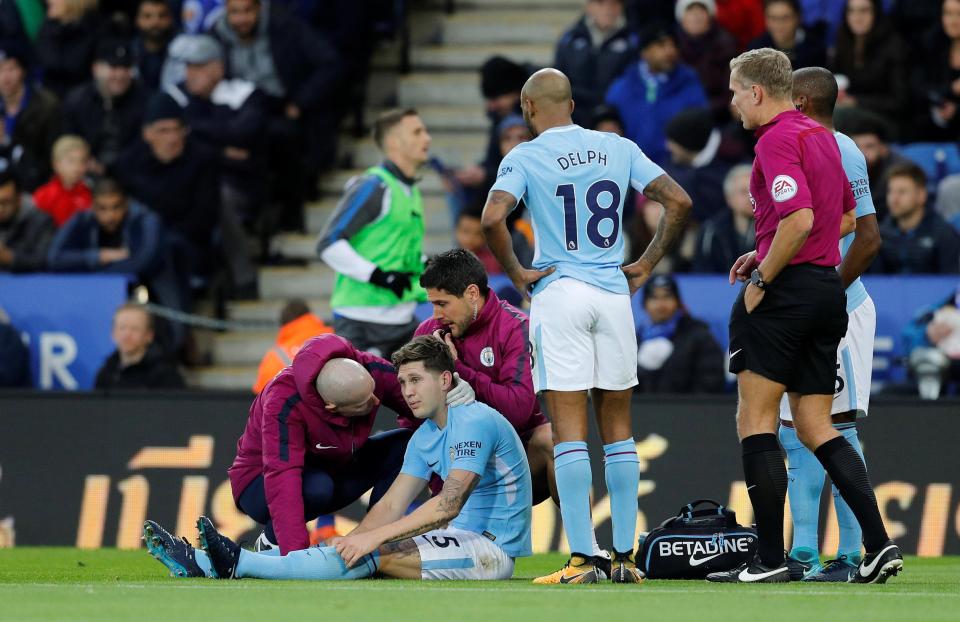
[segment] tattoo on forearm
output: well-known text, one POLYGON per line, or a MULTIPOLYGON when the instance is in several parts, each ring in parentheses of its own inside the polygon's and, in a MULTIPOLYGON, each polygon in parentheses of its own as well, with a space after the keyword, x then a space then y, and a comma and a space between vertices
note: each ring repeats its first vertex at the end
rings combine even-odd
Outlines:
POLYGON ((435 529, 443 527, 449 523, 475 488, 479 481, 479 477, 475 476, 468 482, 454 478, 447 479, 437 499, 438 503, 437 509, 445 515, 429 523, 402 533, 391 539, 392 542, 422 534, 435 529))
POLYGON ((508 275, 514 275, 522 267, 516 257, 505 220, 507 214, 515 207, 517 200, 512 194, 499 190, 492 190, 488 196, 484 212, 490 210, 498 216, 502 214, 503 218, 492 227, 484 227, 484 235, 492 252, 508 275))
POLYGON ((392 555, 398 558, 410 556, 418 552, 418 548, 415 542, 408 536, 403 539, 384 543, 381 548, 381 553, 392 555))
POLYGON ((665 174, 658 177, 645 187, 643 193, 646 197, 663 205, 664 212, 658 223, 656 232, 640 260, 651 266, 655 266, 681 237, 685 229, 689 214, 690 199, 686 192, 670 177, 665 174))

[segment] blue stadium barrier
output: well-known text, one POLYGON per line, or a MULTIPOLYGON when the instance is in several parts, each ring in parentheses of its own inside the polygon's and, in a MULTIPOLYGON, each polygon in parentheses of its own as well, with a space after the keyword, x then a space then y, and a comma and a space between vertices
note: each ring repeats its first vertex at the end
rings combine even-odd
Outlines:
POLYGON ((0 274, 0 305, 10 317, 12 325, 22 333, 29 346, 33 387, 45 389, 89 389, 93 387, 96 373, 115 348, 111 340, 112 316, 117 307, 126 301, 129 277, 125 275, 68 275, 52 274, 18 275, 0 274))
MULTIPOLYGON (((901 334, 919 309, 944 300, 960 285, 960 280, 955 276, 901 276, 867 275, 862 280, 874 301, 877 311, 877 325, 874 362, 874 380, 879 383, 902 380, 905 374, 899 359, 905 355, 901 334)), ((722 347, 726 349, 728 341, 727 328, 730 310, 742 285, 729 286, 726 274, 676 275, 683 302, 693 316, 706 322, 722 347)), ((637 292, 632 301, 635 323, 638 327, 647 318, 642 306, 641 292, 637 292)))

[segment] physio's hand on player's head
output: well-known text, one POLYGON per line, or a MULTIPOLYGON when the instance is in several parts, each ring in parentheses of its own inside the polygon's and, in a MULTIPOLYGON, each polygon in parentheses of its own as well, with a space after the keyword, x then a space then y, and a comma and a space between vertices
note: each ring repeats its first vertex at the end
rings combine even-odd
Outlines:
POLYGON ((732 286, 736 281, 744 282, 749 278, 754 268, 756 268, 759 262, 757 260, 757 252, 754 250, 740 256, 735 262, 731 268, 729 275, 729 282, 732 286))
POLYGON ((338 553, 348 567, 354 567, 366 555, 377 549, 381 543, 375 536, 371 536, 372 531, 359 534, 344 536, 334 545, 338 553))
POLYGON ((438 329, 433 332, 433 336, 446 344, 454 361, 458 360, 458 351, 453 341, 452 334, 448 331, 443 331, 438 329))
POLYGON ((631 296, 642 287, 649 277, 651 272, 651 267, 644 263, 642 263, 638 260, 621 268, 627 280, 631 296))
POLYGON ((535 283, 541 279, 553 273, 557 269, 552 266, 544 270, 528 269, 520 269, 514 274, 510 275, 512 281, 517 290, 521 292, 527 300, 529 299, 530 291, 535 283))
POLYGON ((448 407, 459 406, 473 403, 475 400, 475 392, 471 385, 461 378, 459 373, 454 373, 455 384, 447 394, 446 399, 446 404, 448 407))

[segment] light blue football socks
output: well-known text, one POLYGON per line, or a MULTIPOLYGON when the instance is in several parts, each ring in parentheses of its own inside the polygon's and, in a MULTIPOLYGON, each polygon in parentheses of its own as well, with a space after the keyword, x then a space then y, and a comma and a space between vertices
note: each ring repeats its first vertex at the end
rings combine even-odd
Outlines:
POLYGON ((638 508, 639 462, 633 438, 624 440, 603 446, 605 463, 605 479, 610 501, 614 551, 621 553, 630 553, 634 546, 638 508))
POLYGON ((562 520, 571 552, 587 556, 593 553, 593 529, 591 516, 590 495, 592 475, 586 441, 556 443, 554 450, 554 466, 562 520))
POLYGON ((288 579, 317 580, 359 579, 370 577, 376 572, 379 566, 379 553, 375 552, 365 556, 354 568, 348 568, 334 547, 313 546, 307 549, 289 552, 286 556, 272 555, 242 550, 236 570, 236 578, 288 579))

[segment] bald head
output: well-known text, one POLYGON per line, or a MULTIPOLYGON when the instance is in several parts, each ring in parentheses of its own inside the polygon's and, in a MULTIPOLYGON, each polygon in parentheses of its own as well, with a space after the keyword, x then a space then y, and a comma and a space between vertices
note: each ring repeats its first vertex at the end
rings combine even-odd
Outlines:
POLYGON ((834 110, 838 96, 838 86, 834 75, 827 69, 820 67, 809 67, 793 71, 793 100, 795 105, 802 105, 802 112, 808 116, 821 119, 832 119, 834 110))
POLYGON ((372 395, 375 385, 373 378, 363 366, 354 360, 343 358, 336 358, 328 361, 322 368, 316 380, 316 389, 325 403, 337 407, 357 405, 363 403, 372 395))
POLYGON ((569 79, 559 70, 552 68, 545 68, 534 73, 526 82, 521 93, 521 105, 528 127, 534 136, 551 127, 572 124, 571 115, 573 110, 572 91, 569 79))

